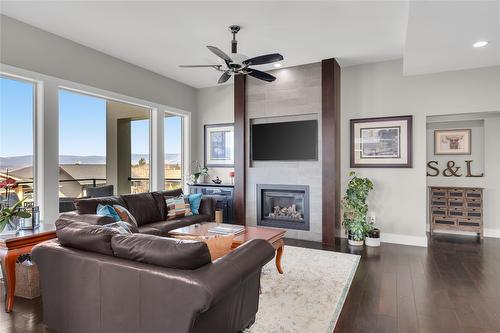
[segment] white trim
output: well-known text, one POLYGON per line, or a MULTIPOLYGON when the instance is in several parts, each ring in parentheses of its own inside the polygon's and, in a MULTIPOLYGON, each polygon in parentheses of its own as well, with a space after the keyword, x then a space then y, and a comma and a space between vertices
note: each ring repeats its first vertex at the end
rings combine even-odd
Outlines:
POLYGON ((385 243, 389 243, 405 245, 414 246, 427 247, 427 236, 414 236, 398 234, 386 233, 381 233, 381 242, 385 243))
POLYGON ((500 238, 500 229, 495 229, 485 228, 483 231, 484 237, 495 238, 500 238))

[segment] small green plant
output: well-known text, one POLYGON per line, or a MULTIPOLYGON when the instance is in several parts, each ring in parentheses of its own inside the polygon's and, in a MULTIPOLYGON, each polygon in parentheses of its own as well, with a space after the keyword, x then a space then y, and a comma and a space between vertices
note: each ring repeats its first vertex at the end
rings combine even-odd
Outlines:
POLYGON ((351 236, 353 240, 359 241, 363 240, 370 227, 367 222, 367 217, 368 207, 366 200, 369 193, 373 188, 373 184, 372 181, 365 177, 357 177, 354 171, 350 171, 349 174, 350 179, 347 186, 346 192, 342 200, 343 214, 343 224, 346 230, 346 233, 351 236))
POLYGON ((9 224, 13 226, 14 228, 13 221, 16 218, 30 218, 31 214, 23 210, 21 210, 21 207, 26 198, 24 198, 16 203, 11 207, 6 207, 1 209, 0 212, 0 231, 1 233, 8 224, 9 224))

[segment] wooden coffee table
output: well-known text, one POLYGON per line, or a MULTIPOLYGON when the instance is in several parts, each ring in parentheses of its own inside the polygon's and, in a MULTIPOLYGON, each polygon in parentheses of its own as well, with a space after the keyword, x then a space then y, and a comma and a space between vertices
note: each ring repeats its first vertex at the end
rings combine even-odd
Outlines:
MULTIPOLYGON (((283 230, 265 227, 258 227, 244 226, 245 230, 242 233, 235 235, 232 245, 232 249, 236 248, 247 241, 254 239, 263 239, 269 242, 276 250, 276 266, 279 273, 284 274, 281 265, 281 259, 284 247, 284 242, 283 238, 286 231, 283 230)), ((176 229, 169 232, 171 236, 179 235, 184 236, 202 236, 215 235, 214 233, 210 233, 209 230, 219 224, 212 222, 204 222, 202 223, 196 224, 176 229)))

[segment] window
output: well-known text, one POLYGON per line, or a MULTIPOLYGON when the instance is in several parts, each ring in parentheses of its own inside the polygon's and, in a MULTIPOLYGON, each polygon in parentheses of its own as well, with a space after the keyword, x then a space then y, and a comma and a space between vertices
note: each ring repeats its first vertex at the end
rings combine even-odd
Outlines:
POLYGON ((182 187, 182 173, 183 167, 182 163, 183 159, 182 153, 183 147, 182 141, 183 133, 183 119, 181 116, 169 114, 165 114, 164 123, 164 136, 165 158, 165 189, 168 190, 180 188, 182 187))
POLYGON ((143 114, 142 118, 147 117, 144 119, 131 119, 130 122, 131 157, 131 180, 132 180, 130 192, 133 193, 140 193, 149 191, 150 187, 150 170, 149 137, 149 110, 141 110, 143 114))
POLYGON ((59 184, 60 212, 72 209, 72 200, 77 197, 85 196, 87 187, 94 187, 106 184, 106 144, 107 140, 106 131, 106 100, 92 96, 73 92, 61 89, 59 93, 59 184), (65 208, 69 203, 69 207, 65 208))
POLYGON ((18 186, 10 191, 7 199, 5 191, 2 189, 0 193, 0 203, 7 203, 11 205, 19 200, 26 198, 27 201, 34 201, 35 197, 34 188, 34 179, 35 175, 34 164, 34 136, 35 92, 36 83, 17 79, 5 76, 0 76, 0 181, 10 178, 15 180, 18 186))

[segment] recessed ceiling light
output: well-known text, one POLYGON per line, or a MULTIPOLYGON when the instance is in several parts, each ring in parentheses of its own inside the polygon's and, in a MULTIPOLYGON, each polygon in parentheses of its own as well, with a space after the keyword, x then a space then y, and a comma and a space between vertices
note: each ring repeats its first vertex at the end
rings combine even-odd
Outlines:
POLYGON ((485 46, 489 44, 489 42, 487 41, 479 41, 473 44, 474 49, 475 48, 480 48, 485 46))
POLYGON ((275 63, 274 66, 275 68, 279 68, 282 67, 282 64, 278 62, 279 63, 275 63))

